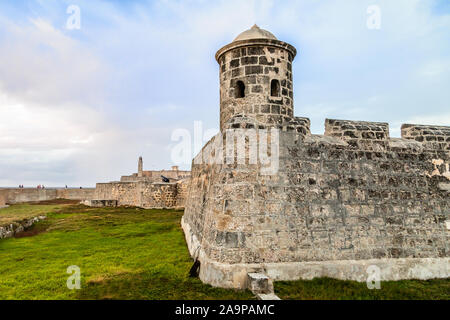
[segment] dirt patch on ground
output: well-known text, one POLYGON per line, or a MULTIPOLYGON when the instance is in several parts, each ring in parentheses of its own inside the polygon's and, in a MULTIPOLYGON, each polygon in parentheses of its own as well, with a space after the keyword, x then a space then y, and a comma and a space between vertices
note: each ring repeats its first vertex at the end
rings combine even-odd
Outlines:
POLYGON ((47 230, 44 228, 32 227, 28 229, 18 233, 14 235, 14 238, 18 238, 31 237, 44 232, 47 230))
POLYGON ((67 204, 79 204, 80 200, 59 199, 53 199, 55 200, 48 200, 40 201, 30 202, 31 205, 50 205, 67 204))

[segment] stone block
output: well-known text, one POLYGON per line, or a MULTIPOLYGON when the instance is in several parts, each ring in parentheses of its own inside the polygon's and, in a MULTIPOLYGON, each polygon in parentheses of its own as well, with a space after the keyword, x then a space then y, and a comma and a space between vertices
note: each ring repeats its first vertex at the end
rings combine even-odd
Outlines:
POLYGON ((270 282, 268 276, 262 273, 248 273, 248 288, 254 293, 266 294, 271 293, 270 282))

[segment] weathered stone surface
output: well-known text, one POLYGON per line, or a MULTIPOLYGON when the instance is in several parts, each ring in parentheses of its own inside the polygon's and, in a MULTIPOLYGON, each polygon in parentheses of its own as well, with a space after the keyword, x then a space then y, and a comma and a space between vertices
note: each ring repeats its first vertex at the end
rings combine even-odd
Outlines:
POLYGON ((221 101, 220 124, 221 130, 225 129, 232 118, 239 114, 244 116, 249 114, 260 115, 256 120, 257 126, 277 123, 281 126, 294 119, 292 108, 293 102, 292 83, 291 64, 288 59, 295 55, 295 48, 286 43, 275 39, 269 38, 265 39, 252 39, 245 41, 240 41, 230 47, 226 46, 217 53, 216 57, 222 71, 229 65, 232 70, 231 74, 221 72, 221 101), (281 95, 277 97, 271 97, 271 80, 279 80, 281 87, 281 95), (236 88, 238 80, 245 84, 245 98, 237 97, 236 88), (239 53, 240 60, 237 59, 236 47, 245 47, 248 42, 249 47, 239 53), (280 113, 282 105, 285 113, 280 113), (279 105, 271 108, 270 104, 279 105), (287 114, 287 118, 282 116, 287 114))
POLYGON ((436 278, 445 278, 450 277, 450 258, 388 258, 357 260, 304 261, 273 263, 219 263, 215 257, 210 258, 202 248, 199 240, 183 217, 182 224, 189 250, 192 256, 201 261, 200 278, 201 280, 214 286, 229 288, 248 288, 248 272, 264 272, 272 281, 281 281, 301 279, 311 279, 321 277, 330 277, 338 279, 365 282, 369 274, 367 270, 371 266, 376 266, 380 268, 380 281, 408 279, 417 279, 426 280, 436 278))
POLYGON ((94 198, 104 200, 115 200, 117 206, 136 206, 146 208, 183 208, 185 203, 187 185, 184 181, 169 183, 155 183, 144 181, 138 181, 136 182, 119 182, 97 183, 94 198))
POLYGON ((450 190, 450 183, 439 183, 438 186, 440 190, 449 192, 450 190))
POLYGON ((441 150, 450 151, 450 127, 442 126, 436 126, 408 124, 403 124, 401 128, 402 138, 416 141, 421 142, 424 147, 434 150, 441 150))
MULTIPOLYGON (((272 175, 261 174, 262 163, 251 164, 247 155, 243 163, 217 162, 212 147, 225 139, 219 134, 212 138, 194 160, 183 226, 190 251, 194 248, 201 261, 200 279, 217 286, 245 288, 247 272, 265 272, 272 279, 289 279, 325 276, 362 281, 367 275, 364 268, 370 263, 380 263, 384 280, 392 280, 412 278, 449 277, 450 235, 445 225, 450 213, 450 198, 446 186, 450 181, 448 140, 450 127, 438 127, 407 125, 402 126, 403 138, 390 139, 388 123, 382 123, 326 119, 324 135, 311 135, 309 119, 293 117, 293 106, 284 102, 277 108, 273 108, 270 84, 272 79, 280 80, 281 87, 292 86, 288 62, 292 60, 296 53, 286 44, 267 39, 257 41, 268 61, 273 61, 281 71, 233 79, 221 77, 221 134, 228 130, 236 133, 246 128, 279 128, 279 157, 278 170, 272 175), (247 86, 245 97, 239 99, 230 93, 236 80, 242 80, 247 86), (253 79, 264 89, 256 93, 251 90, 253 79)), ((220 65, 232 59, 232 49, 254 46, 256 39, 224 46, 216 56, 220 65)))
POLYGON ((270 288, 269 287, 269 278, 265 275, 262 273, 249 273, 248 276, 248 288, 254 293, 264 293, 266 294, 271 292, 270 288))

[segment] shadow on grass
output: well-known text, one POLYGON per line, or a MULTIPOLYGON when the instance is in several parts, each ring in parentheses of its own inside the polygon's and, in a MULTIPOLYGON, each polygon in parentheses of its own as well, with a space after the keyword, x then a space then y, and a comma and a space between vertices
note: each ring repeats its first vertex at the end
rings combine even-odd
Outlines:
POLYGON ((86 284, 79 292, 77 299, 92 299, 97 300, 101 299, 126 300, 174 300, 179 299, 183 300, 187 299, 192 300, 210 300, 214 299, 229 300, 245 300, 254 299, 254 295, 249 291, 222 289, 203 284, 198 278, 187 278, 181 279, 156 276, 153 272, 135 274, 123 274, 104 279, 101 278, 89 281, 86 284))
POLYGON ((368 290, 366 282, 345 281, 327 278, 321 278, 310 280, 288 281, 275 282, 275 291, 282 299, 295 300, 394 300, 450 300, 450 279, 436 279, 424 281, 420 280, 413 280, 391 281, 381 282, 381 289, 368 290))

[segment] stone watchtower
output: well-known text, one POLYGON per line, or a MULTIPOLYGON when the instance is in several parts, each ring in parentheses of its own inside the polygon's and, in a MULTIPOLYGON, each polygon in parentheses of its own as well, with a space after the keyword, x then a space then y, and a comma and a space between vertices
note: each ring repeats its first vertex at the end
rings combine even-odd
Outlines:
POLYGON ((220 130, 239 127, 234 121, 246 122, 247 127, 257 126, 263 128, 277 126, 279 127, 293 120, 293 97, 292 74, 292 62, 296 54, 296 49, 291 45, 276 38, 273 34, 254 25, 251 29, 245 31, 236 37, 233 42, 223 47, 217 52, 215 57, 220 66, 220 130))

